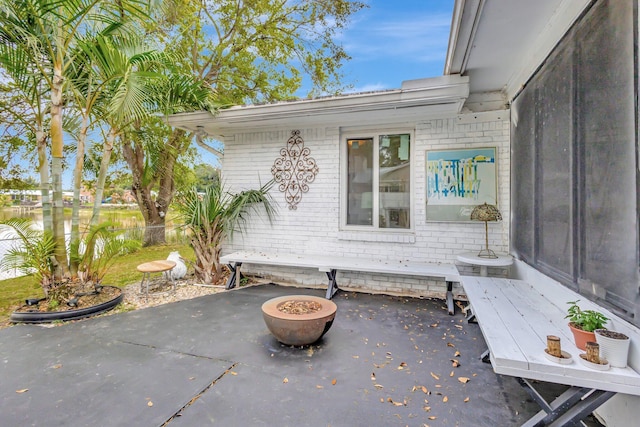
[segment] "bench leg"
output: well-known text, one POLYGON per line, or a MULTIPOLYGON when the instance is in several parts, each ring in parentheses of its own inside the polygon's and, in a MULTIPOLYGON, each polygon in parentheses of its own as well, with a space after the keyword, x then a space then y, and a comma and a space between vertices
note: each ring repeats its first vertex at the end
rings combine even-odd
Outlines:
POLYGON ((452 290, 453 286, 453 282, 449 281, 447 281, 447 289, 446 298, 448 313, 450 315, 454 315, 455 313, 455 306, 453 298, 452 290))
POLYGON ((226 284, 225 289, 232 289, 236 284, 236 275, 239 274, 239 269, 242 264, 241 262, 238 262, 234 264, 228 264, 229 269, 230 267, 231 273, 226 284))
POLYGON ((490 350, 486 349, 481 355, 480 358, 483 363, 490 363, 490 350))
POLYGON ((328 287, 326 295, 326 299, 332 299, 332 298, 338 290, 339 289, 336 280, 337 270, 335 269, 331 269, 331 270, 326 272, 326 274, 328 278, 328 287))
POLYGON ((567 410, 563 415, 559 417, 548 426, 569 426, 573 425, 578 426, 582 424, 578 423, 616 394, 615 392, 599 390, 595 390, 590 395, 567 410))
POLYGON ((149 289, 150 273, 146 272, 144 272, 140 287, 140 292, 141 294, 145 293, 146 300, 148 300, 149 293, 149 289), (145 281, 146 283, 146 290, 145 287, 145 281))
POLYGON ((529 380, 521 378, 516 378, 519 383, 542 409, 542 410, 535 415, 522 425, 522 427, 555 426, 579 426, 582 419, 583 419, 605 402, 611 398, 616 393, 607 391, 578 387, 571 387, 549 404, 535 389, 529 380))

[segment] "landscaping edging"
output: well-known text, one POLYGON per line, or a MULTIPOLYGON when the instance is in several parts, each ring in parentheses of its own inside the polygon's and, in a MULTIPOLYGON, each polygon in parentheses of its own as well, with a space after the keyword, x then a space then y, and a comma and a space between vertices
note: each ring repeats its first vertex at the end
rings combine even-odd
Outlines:
POLYGON ((105 302, 94 306, 71 310, 54 312, 29 311, 25 312, 13 312, 10 316, 10 321, 14 323, 48 323, 56 321, 62 321, 77 320, 97 315, 112 309, 122 302, 125 294, 119 288, 108 286, 111 288, 115 288, 120 290, 120 294, 111 300, 105 302))

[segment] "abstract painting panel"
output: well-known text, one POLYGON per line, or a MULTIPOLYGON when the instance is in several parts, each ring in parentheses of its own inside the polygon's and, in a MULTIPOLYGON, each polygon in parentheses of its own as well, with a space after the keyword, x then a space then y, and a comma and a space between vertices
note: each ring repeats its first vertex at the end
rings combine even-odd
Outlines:
POLYGON ((427 200, 427 221, 468 221, 473 207, 483 203, 497 205, 497 188, 496 147, 482 148, 451 150, 435 150, 426 152, 427 200))

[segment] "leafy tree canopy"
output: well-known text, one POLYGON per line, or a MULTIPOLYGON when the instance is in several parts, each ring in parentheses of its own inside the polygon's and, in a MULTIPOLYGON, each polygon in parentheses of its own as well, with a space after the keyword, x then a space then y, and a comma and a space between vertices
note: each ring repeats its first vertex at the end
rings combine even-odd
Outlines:
POLYGON ((345 0, 225 0, 208 1, 192 0, 171 0, 167 5, 164 15, 154 30, 183 66, 205 80, 216 90, 223 101, 234 104, 266 102, 288 99, 300 88, 303 75, 307 75, 314 85, 309 96, 323 94, 335 94, 347 88, 341 81, 342 75, 340 68, 350 57, 337 40, 340 31, 355 13, 367 5, 359 1, 345 0))

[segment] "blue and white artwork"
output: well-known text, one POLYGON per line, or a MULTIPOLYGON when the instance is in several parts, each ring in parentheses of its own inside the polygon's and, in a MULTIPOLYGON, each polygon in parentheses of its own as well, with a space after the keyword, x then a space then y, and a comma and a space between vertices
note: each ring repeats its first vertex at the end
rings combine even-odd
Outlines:
POLYGON ((478 148, 476 149, 446 150, 427 151, 426 156, 427 198, 427 220, 446 221, 461 221, 468 220, 473 206, 484 203, 497 205, 496 148, 478 148))

